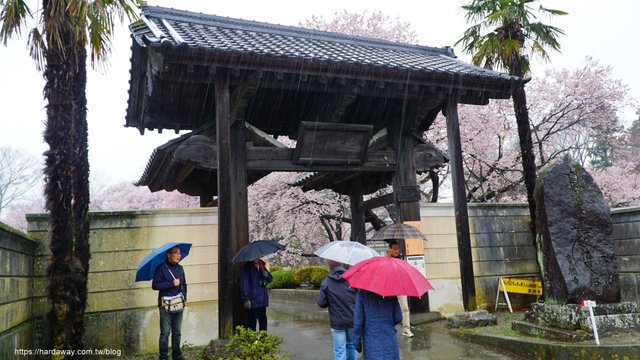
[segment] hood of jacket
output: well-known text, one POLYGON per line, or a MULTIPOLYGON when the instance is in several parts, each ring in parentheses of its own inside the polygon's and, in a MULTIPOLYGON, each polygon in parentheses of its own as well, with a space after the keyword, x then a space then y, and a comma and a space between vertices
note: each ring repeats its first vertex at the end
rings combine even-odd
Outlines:
POLYGON ((332 280, 339 281, 346 281, 343 277, 342 279, 342 274, 346 271, 343 266, 337 266, 332 269, 331 270, 328 276, 328 278, 331 278, 332 280))

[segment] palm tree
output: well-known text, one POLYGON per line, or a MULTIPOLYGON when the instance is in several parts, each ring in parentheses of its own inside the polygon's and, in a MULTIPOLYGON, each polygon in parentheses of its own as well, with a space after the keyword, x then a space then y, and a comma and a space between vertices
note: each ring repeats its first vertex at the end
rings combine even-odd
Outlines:
MULTIPOLYGON (((466 13, 466 22, 475 24, 467 29, 455 44, 463 44, 463 51, 472 55, 472 62, 479 67, 484 63, 484 67, 491 69, 495 66, 508 70, 509 74, 522 77, 529 73, 529 59, 525 53, 528 52, 545 60, 550 59, 547 50, 560 51, 560 46, 557 38, 564 32, 560 29, 538 21, 531 6, 536 0, 472 0, 470 4, 462 6, 466 13)), ((533 230, 535 236, 536 212, 535 201, 533 197, 537 170, 532 142, 530 125, 524 85, 516 85, 512 91, 512 96, 518 129, 524 176, 533 230)), ((568 14, 559 10, 550 9, 539 6, 539 12, 550 17, 568 14)))
MULTIPOLYGON (((135 11, 140 5, 137 0, 43 0, 39 13, 38 25, 29 32, 28 44, 38 69, 44 72, 45 81, 44 95, 47 100, 47 118, 43 137, 50 147, 45 153, 45 190, 46 208, 49 212, 50 242, 50 255, 47 271, 48 280, 47 293, 52 306, 49 318, 52 346, 57 349, 81 349, 84 330, 83 319, 87 296, 87 281, 90 253, 88 237, 89 175, 87 124, 86 117, 86 46, 90 44, 92 65, 106 58, 110 51, 109 38, 114 34, 116 17, 121 23, 126 16, 129 20, 135 18, 135 11)), ((0 39, 6 45, 8 39, 17 34, 26 26, 26 21, 34 15, 24 0, 0 0, 0 39)))

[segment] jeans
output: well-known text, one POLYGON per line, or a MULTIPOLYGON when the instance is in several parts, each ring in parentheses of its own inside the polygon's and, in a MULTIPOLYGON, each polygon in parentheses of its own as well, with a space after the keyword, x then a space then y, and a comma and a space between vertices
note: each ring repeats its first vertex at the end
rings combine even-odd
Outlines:
POLYGON ((260 332, 261 330, 267 331, 267 324, 266 307, 259 307, 257 308, 252 308, 248 310, 247 315, 247 320, 246 327, 255 331, 256 329, 256 323, 258 323, 260 332))
POLYGON ((171 313, 167 312, 162 306, 160 309, 160 326, 159 349, 160 352, 159 359, 164 360, 168 360, 168 342, 170 332, 171 336, 172 360, 183 360, 182 353, 180 346, 181 338, 181 325, 183 314, 183 312, 171 313))
POLYGON ((334 356, 335 360, 356 360, 356 351, 354 346, 353 337, 353 328, 351 328, 342 330, 332 329, 334 356))

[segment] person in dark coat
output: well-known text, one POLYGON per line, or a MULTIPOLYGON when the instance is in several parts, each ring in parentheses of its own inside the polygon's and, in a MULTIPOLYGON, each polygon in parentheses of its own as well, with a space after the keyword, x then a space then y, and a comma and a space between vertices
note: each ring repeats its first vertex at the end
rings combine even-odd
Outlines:
POLYGON ((181 338, 181 327, 183 312, 170 312, 162 306, 162 298, 176 296, 181 294, 184 303, 187 298, 187 284, 184 269, 178 264, 181 259, 181 250, 177 247, 173 247, 166 252, 167 260, 162 264, 156 268, 152 282, 152 289, 158 290, 158 303, 160 315, 159 360, 168 360, 168 341, 170 333, 171 336, 172 360, 182 360, 183 358, 180 346, 181 338))
POLYGON ((375 293, 364 290, 359 290, 356 296, 356 305, 354 317, 354 342, 358 352, 364 351, 364 360, 375 360, 382 359, 389 360, 400 359, 395 325, 399 324, 402 320, 402 313, 397 298, 394 296, 383 297, 375 293))
POLYGON ((331 260, 327 260, 327 265, 331 271, 325 280, 323 280, 317 300, 317 305, 323 308, 328 308, 333 339, 334 357, 335 360, 356 360, 356 352, 353 340, 353 324, 355 305, 356 290, 349 287, 348 283, 341 276, 345 271, 343 264, 331 260))
POLYGON ((269 304, 269 297, 266 285, 272 281, 272 275, 266 268, 264 261, 258 258, 250 262, 246 262, 242 270, 241 277, 241 299, 247 312, 246 321, 246 327, 255 331, 257 322, 259 325, 259 331, 267 330, 267 323, 266 308, 269 304))

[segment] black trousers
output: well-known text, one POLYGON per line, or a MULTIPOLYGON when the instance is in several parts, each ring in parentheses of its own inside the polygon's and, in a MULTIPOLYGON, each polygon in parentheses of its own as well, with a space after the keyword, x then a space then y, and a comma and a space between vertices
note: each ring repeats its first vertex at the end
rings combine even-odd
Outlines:
POLYGON ((259 325, 259 330, 262 331, 262 330, 267 331, 267 324, 266 307, 259 307, 257 308, 252 308, 248 310, 247 314, 246 327, 255 331, 257 322, 259 325))

